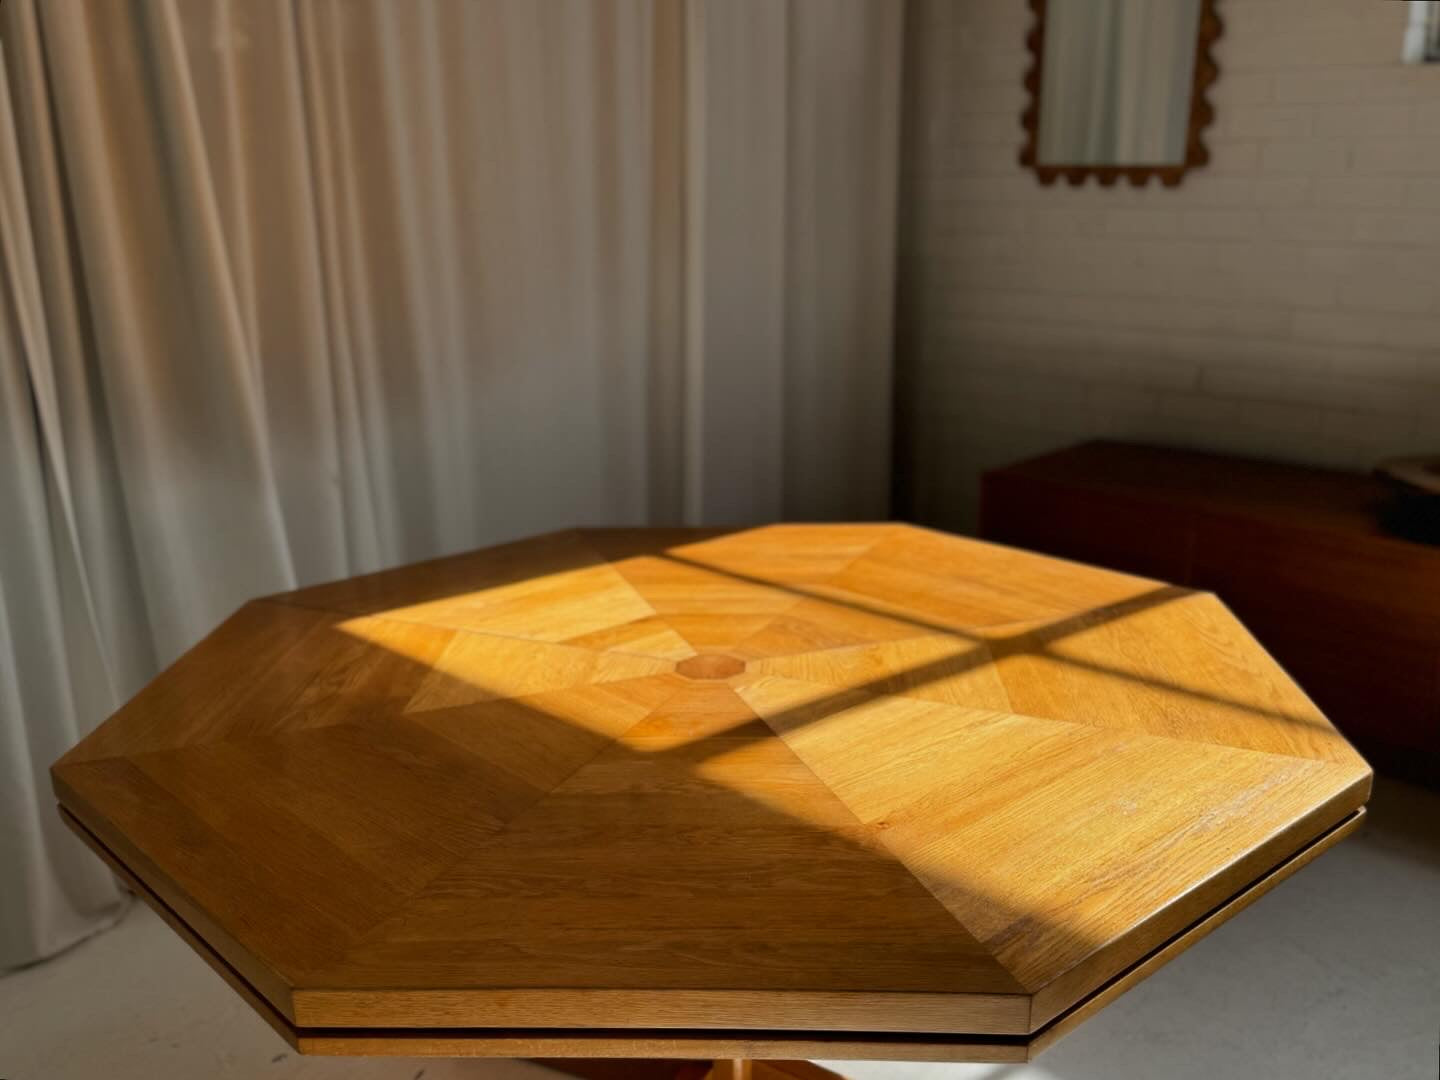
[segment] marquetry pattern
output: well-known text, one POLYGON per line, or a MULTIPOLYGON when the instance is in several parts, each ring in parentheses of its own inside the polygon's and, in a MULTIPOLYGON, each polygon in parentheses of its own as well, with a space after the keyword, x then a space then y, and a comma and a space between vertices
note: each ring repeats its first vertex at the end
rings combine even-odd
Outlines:
POLYGON ((909 527, 835 524, 726 531, 576 530, 254 601, 239 611, 55 765, 54 782, 63 806, 194 935, 288 1023, 307 1029, 752 1029, 1027 1036, 1084 1000, 1353 814, 1368 795, 1369 769, 1213 595, 909 527))

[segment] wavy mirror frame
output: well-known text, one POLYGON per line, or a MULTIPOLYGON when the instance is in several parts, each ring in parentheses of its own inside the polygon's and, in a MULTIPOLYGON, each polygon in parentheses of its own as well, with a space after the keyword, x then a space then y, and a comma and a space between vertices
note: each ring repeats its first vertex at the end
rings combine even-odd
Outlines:
POLYGON ((1037 149, 1047 0, 1029 0, 1035 23, 1025 39, 1033 60, 1023 79, 1030 98, 1021 118, 1026 140, 1019 156, 1020 165, 1033 169, 1042 185, 1051 185, 1062 175, 1072 186, 1079 186, 1093 175, 1102 186, 1113 186, 1122 175, 1134 186, 1144 186, 1155 176, 1167 187, 1177 187, 1186 171, 1205 165, 1211 157, 1203 141, 1203 132, 1214 120, 1214 110, 1207 98, 1208 90, 1218 76, 1219 70, 1212 54, 1212 47, 1223 31, 1223 24, 1216 10, 1218 0, 1201 0, 1185 160, 1177 165, 1078 165, 1042 164, 1037 161, 1037 149))

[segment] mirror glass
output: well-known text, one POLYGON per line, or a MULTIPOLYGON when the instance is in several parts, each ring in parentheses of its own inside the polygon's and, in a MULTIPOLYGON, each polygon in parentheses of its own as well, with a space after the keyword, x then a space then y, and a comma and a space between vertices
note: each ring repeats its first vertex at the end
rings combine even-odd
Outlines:
POLYGON ((1181 165, 1186 160, 1201 0, 1046 0, 1036 163, 1063 166, 1086 165, 1104 166, 1181 165))

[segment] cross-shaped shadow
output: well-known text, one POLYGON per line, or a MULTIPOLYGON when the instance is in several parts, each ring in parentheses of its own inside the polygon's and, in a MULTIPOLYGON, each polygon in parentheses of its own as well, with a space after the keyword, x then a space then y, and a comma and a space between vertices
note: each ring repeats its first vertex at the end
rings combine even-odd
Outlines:
MULTIPOLYGON (((1017 1033, 1052 1017, 1029 1013, 1028 995, 1087 960, 1074 994, 1087 992, 1139 958, 1116 911, 1189 830, 1221 827, 1202 815, 1131 833, 1136 806, 1102 790, 1092 811, 1134 840, 1122 874, 1098 866, 1080 912, 1059 893, 1018 898, 1002 876, 964 877, 970 862, 911 864, 895 846, 901 829, 851 812, 793 749, 812 725, 1012 655, 1047 655, 1060 665, 1083 663, 1057 649, 1064 638, 1171 604, 1188 593, 1160 585, 1059 618, 959 627, 825 584, 838 576, 782 581, 720 565, 678 548, 696 539, 643 533, 630 547, 605 552, 614 565, 635 558, 768 593, 768 620, 785 618, 787 597, 955 640, 954 652, 849 686, 810 684, 802 702, 755 718, 739 696, 711 709, 729 683, 686 682, 652 655, 639 672, 598 681, 554 679, 541 660, 540 682, 524 693, 497 667, 439 662, 461 639, 502 644, 518 665, 554 646, 495 630, 485 594, 517 585, 530 600, 603 563, 573 544, 541 545, 540 554, 475 553, 274 598, 237 615, 57 767, 57 779, 104 812, 144 852, 191 851, 176 877, 202 910, 243 933, 245 946, 291 986, 527 990, 827 991, 839 987, 900 994, 984 993, 1017 1002, 1004 1030, 1017 1033), (480 598, 473 630, 463 611, 432 626, 422 605, 480 598), (584 693, 619 694, 592 714, 584 693), (253 913, 268 906, 285 918, 258 922, 253 913), (421 691, 442 704, 419 706, 421 691)), ((1242 884, 1237 863, 1146 886, 1221 901, 1242 884)), ((1057 854, 1072 823, 1063 816, 1033 822, 1031 877, 1070 864, 1057 854)), ((1086 669, 1259 715, 1257 704, 1084 660, 1086 669)), ((1158 906, 1144 933, 1149 944, 1180 931, 1196 911, 1158 906)), ((733 1026, 809 1027, 804 1011, 786 1015, 782 1002, 733 1026)), ((573 1026, 636 1027, 644 1018, 590 1013, 573 1026)), ((1138 800, 1174 801, 1159 777, 1139 777, 1138 800)), ((1279 785, 1314 763, 1277 759, 1266 776, 1279 785)), ((623 648, 567 647, 568 654, 641 660, 623 648)), ((373 1026, 405 1026, 378 996, 373 1026)), ((934 1013, 911 1030, 962 1031, 934 1013)), ((262 981, 268 975, 236 953, 230 961, 262 981)), ((857 1012, 833 1019, 840 1029, 869 1022, 857 1012)), ((1287 823, 1256 807, 1257 828, 1287 823)))
MULTIPOLYGON (((669 542, 643 543, 620 556, 606 552, 612 562, 623 563, 623 557, 657 558, 673 565, 793 596, 796 601, 814 601, 903 623, 927 634, 943 634, 971 646, 934 662, 908 666, 855 686, 818 690, 802 704, 765 715, 763 723, 742 715, 728 725, 710 725, 689 736, 674 728, 666 738, 646 740, 606 737, 568 763, 566 771, 530 802, 520 799, 500 823, 494 836, 466 846, 462 857, 427 878, 407 903, 350 943, 344 965, 351 971, 387 971, 393 977, 397 965, 412 965, 417 979, 436 972, 440 954, 427 952, 427 947, 448 948, 454 944, 443 937, 427 943, 404 937, 415 927, 442 934, 445 925, 458 934, 500 933, 466 924, 475 910, 473 905, 453 918, 446 913, 447 898, 486 896, 491 905, 517 897, 531 901, 567 876, 576 887, 587 852, 567 845, 563 819, 548 820, 526 832, 549 807, 563 801, 574 780, 605 765, 621 772, 641 761, 648 776, 672 766, 690 776, 709 804, 707 812, 717 821, 732 819, 747 822, 752 836, 800 830, 823 842, 830 857, 844 861, 842 851, 875 869, 875 861, 895 861, 868 841, 859 843, 823 814, 808 819, 805 806, 770 803, 742 785, 726 786, 723 768, 711 768, 710 762, 743 755, 746 745, 770 740, 776 732, 789 735, 877 697, 907 693, 1010 654, 1040 654, 1117 679, 1130 679, 1229 707, 1260 712, 1253 703, 1181 686, 1056 653, 1051 646, 1075 633, 1120 620, 1190 595, 1187 591, 1165 586, 1049 621, 1034 620, 1018 624, 1012 633, 1005 623, 971 631, 870 602, 864 598, 743 573, 675 552, 669 542), (536 844, 558 844, 554 853, 536 849, 536 844), (416 916, 415 903, 428 904, 424 917, 416 916), (552 865, 555 859, 572 864, 567 868, 552 865)), ((1105 948, 1123 956, 1113 940, 1088 934, 1075 923, 1052 917, 1042 910, 1011 910, 1003 898, 976 894, 973 882, 944 882, 953 915, 956 894, 968 890, 975 894, 959 907, 987 912, 988 927, 970 928, 981 945, 1020 946, 1019 938, 1053 936, 1050 945, 1057 955, 1076 959, 1105 948)), ((570 978, 589 970, 597 986, 611 985, 616 977, 616 942, 600 931, 592 944, 598 951, 589 955, 587 943, 570 943, 563 966, 547 970, 540 937, 530 942, 523 985, 546 985, 545 979, 570 978)), ((361 605, 355 621, 336 624, 343 632, 352 632, 366 616, 406 618, 405 605, 466 595, 469 585, 463 572, 449 576, 441 563, 419 577, 419 590, 373 590, 373 600, 361 605)), ((687 938, 683 920, 670 928, 669 948, 690 953, 700 977, 707 969, 733 979, 735 961, 756 965, 773 942, 729 940, 727 958, 687 938)), ((575 726, 575 719, 544 709, 539 694, 507 702, 509 722, 523 712, 542 743, 575 726)), ((767 977, 800 989, 818 979, 813 956, 803 958, 782 948, 772 958, 767 977)), ((443 677, 468 685, 456 692, 474 702, 453 718, 474 724, 478 744, 483 743, 490 688, 452 670, 443 677)), ((673 970, 627 938, 637 985, 651 985, 654 979, 674 976, 673 970)), ((887 971, 881 955, 864 957, 870 976, 894 989, 915 989, 916 966, 887 971)), ((537 571, 533 565, 485 578, 481 591, 526 580, 537 571)), ((605 906, 592 895, 555 917, 592 918, 605 906)), ((529 916, 513 910, 505 950, 526 953, 527 945, 514 938, 529 916)), ((707 851, 708 868, 690 867, 697 877, 724 875, 722 852, 707 851)), ((590 881, 608 880, 612 889, 626 890, 624 875, 607 875, 599 863, 589 866, 590 881)), ((1021 984, 992 972, 992 992, 1018 992, 1021 984)), ((576 820, 601 803, 593 794, 569 806, 576 820)), ((563 557, 548 560, 539 576, 560 575, 572 567, 563 557)), ((603 860, 621 859, 623 844, 595 853, 603 860)), ((434 683, 438 673, 419 664, 415 676, 434 683)), ((743 853, 731 853, 733 874, 748 864, 743 853)), ((422 722, 423 715, 406 714, 392 719, 405 724, 422 722)), ((647 717, 665 716, 668 701, 648 709, 647 717)), ((617 789, 606 793, 617 808, 628 795, 617 789)), ((1303 725, 1304 720, 1270 709, 1272 717, 1303 725)), ((640 880, 656 884, 637 862, 631 865, 640 880)), ((878 924, 885 918, 879 909, 862 915, 878 924)), ((740 918, 744 908, 732 905, 726 918, 740 918)), ((580 830, 581 843, 594 846, 595 837, 580 830)), ((1105 966, 1097 968, 1097 979, 1114 973, 1105 966)), ((851 879, 857 887, 864 887, 864 873, 851 879)), ((931 954, 929 961, 941 966, 948 961, 931 954)), ((480 956, 471 955, 470 962, 485 966, 480 956)), ((1038 988, 1032 979, 1024 984, 1026 991, 1038 988)), ((831 944, 840 949, 843 935, 831 944)), ((305 593, 293 599, 306 604, 305 593)), ((665 926, 656 932, 664 940, 665 926)))
MULTIPOLYGON (((894 671, 881 679, 849 688, 854 692, 870 694, 902 694, 963 670, 1019 654, 1043 656, 1064 665, 1189 697, 1195 700, 1235 708, 1286 723, 1310 726, 1306 721, 1289 713, 1247 701, 1060 653, 1050 647, 1072 635, 1193 595, 1193 590, 1163 584, 1137 595, 1046 622, 1027 620, 1013 633, 1005 633, 1006 623, 988 625, 984 636, 964 627, 929 621, 904 610, 867 603, 857 597, 825 593, 755 577, 666 551, 654 553, 660 558, 754 585, 783 590, 800 597, 906 623, 914 627, 975 643, 966 653, 894 671), (904 689, 893 689, 898 682, 904 689)), ((829 714, 822 706, 806 705, 803 715, 775 719, 814 723, 829 714)), ((838 708, 852 698, 849 691, 835 694, 834 703, 838 708)))

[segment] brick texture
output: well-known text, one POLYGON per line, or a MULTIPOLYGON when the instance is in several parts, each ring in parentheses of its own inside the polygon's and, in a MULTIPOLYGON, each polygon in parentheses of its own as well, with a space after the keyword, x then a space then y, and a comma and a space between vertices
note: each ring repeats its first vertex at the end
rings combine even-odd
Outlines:
POLYGON ((1440 449, 1440 65, 1406 66, 1399 61, 1407 5, 1373 0, 1222 0, 1225 34, 1217 49, 1216 122, 1206 133, 1213 164, 1187 176, 1180 189, 1042 186, 1017 164, 1029 11, 1022 0, 916 0, 911 4, 901 229, 899 451, 902 514, 961 531, 974 526, 980 471, 1088 437, 1126 438, 1360 470, 1394 453, 1440 449))

